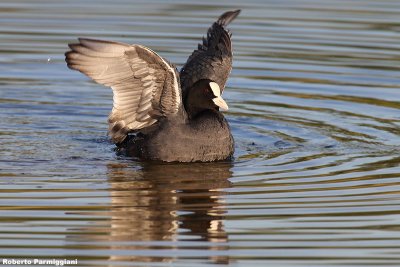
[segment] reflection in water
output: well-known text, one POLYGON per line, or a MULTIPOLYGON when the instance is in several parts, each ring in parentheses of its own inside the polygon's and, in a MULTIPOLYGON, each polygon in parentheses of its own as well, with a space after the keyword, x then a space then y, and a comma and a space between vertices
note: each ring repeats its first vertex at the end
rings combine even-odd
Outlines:
MULTIPOLYGON (((231 163, 222 162, 210 164, 164 164, 158 163, 154 164, 144 163, 141 169, 135 169, 126 164, 108 164, 108 170, 109 182, 111 186, 111 224, 110 241, 114 243, 123 241, 122 245, 113 246, 111 250, 128 250, 133 251, 144 249, 140 242, 159 241, 205 241, 206 247, 202 246, 201 249, 216 250, 223 250, 228 248, 219 244, 227 242, 228 237, 224 229, 223 223, 225 210, 224 203, 224 188, 231 186, 228 178, 231 178, 231 163), (135 242, 134 246, 129 242, 135 242)), ((168 256, 159 257, 138 255, 130 256, 110 256, 111 261, 169 261, 173 259, 168 256)), ((227 263, 230 258, 217 256, 209 259, 217 263, 227 263)))

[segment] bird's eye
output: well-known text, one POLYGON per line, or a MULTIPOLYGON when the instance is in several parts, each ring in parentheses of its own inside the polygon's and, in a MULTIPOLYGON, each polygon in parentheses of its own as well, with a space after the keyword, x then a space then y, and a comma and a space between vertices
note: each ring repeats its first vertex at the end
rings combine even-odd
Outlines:
POLYGON ((208 97, 211 98, 213 98, 214 97, 212 91, 209 89, 211 88, 205 87, 203 89, 203 94, 208 97))

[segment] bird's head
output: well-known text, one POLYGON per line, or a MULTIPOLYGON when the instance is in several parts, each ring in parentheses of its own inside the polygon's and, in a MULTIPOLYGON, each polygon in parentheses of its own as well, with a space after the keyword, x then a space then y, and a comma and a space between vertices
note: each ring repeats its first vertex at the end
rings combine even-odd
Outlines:
POLYGON ((218 84, 212 80, 204 79, 197 82, 193 87, 188 90, 185 101, 185 107, 187 112, 190 117, 194 117, 202 111, 207 110, 219 110, 220 107, 223 110, 228 110, 228 106, 224 99, 221 97, 222 91, 218 84))

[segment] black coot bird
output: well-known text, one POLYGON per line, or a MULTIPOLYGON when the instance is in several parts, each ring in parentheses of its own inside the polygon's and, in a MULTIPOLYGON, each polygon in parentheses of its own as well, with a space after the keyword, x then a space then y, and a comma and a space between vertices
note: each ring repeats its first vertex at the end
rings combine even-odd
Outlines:
POLYGON ((225 12, 208 30, 207 36, 189 58, 179 73, 176 67, 147 47, 140 45, 131 45, 122 43, 80 38, 78 44, 68 44, 71 50, 66 53, 66 61, 69 68, 82 72, 98 83, 111 87, 113 91, 113 108, 108 120, 110 137, 122 153, 145 160, 152 160, 185 162, 226 160, 232 157, 234 150, 234 141, 228 123, 218 108, 227 110, 228 106, 221 96, 232 67, 232 57, 231 34, 224 28, 239 15, 240 10, 225 12))

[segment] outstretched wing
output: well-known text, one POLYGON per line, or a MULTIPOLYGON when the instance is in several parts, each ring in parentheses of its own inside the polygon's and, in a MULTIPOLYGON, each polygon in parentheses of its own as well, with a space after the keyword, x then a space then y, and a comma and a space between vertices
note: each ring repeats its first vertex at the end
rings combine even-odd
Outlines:
POLYGON ((198 49, 194 51, 180 71, 180 77, 182 90, 183 94, 197 82, 202 79, 208 79, 217 82, 222 91, 223 90, 232 68, 232 57, 231 34, 224 27, 237 17, 241 10, 236 10, 234 11, 229 11, 221 15, 217 21, 208 29, 207 38, 203 38, 203 43, 198 45, 198 49))
POLYGON ((113 108, 109 118, 109 133, 112 139, 116 143, 122 142, 130 131, 142 129, 156 123, 159 118, 168 116, 177 112, 181 104, 181 98, 178 75, 174 67, 153 51, 146 47, 138 45, 130 45, 121 43, 80 38, 78 44, 68 44, 72 51, 66 52, 66 60, 69 68, 82 72, 98 83, 111 87, 113 91, 113 108))

